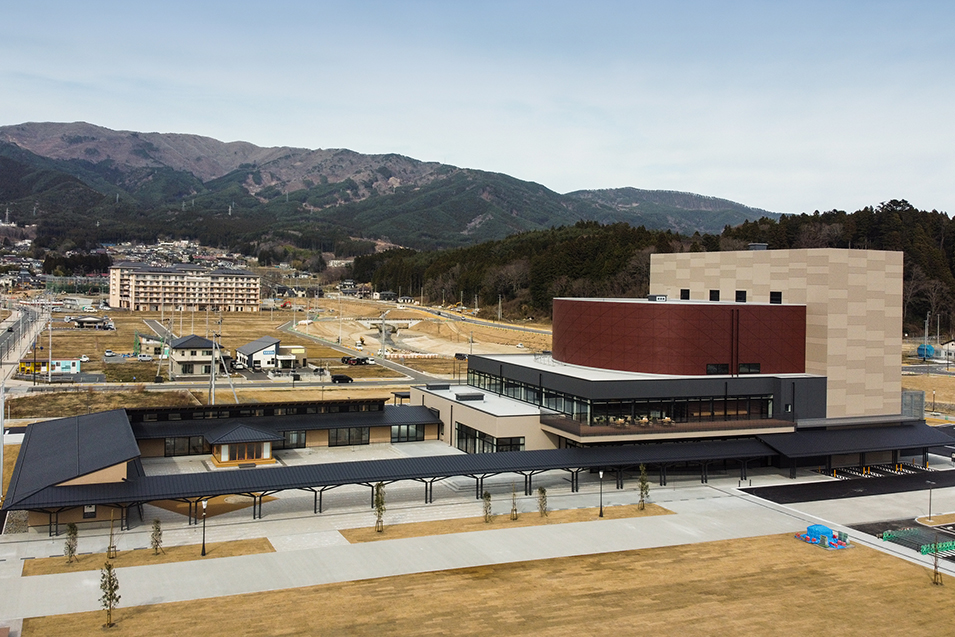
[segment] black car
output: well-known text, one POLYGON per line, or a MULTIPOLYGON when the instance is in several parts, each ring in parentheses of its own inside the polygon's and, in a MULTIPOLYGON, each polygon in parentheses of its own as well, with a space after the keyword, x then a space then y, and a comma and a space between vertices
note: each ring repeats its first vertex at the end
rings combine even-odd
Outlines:
POLYGON ((331 383, 350 383, 354 381, 350 376, 342 374, 335 374, 331 376, 331 383))

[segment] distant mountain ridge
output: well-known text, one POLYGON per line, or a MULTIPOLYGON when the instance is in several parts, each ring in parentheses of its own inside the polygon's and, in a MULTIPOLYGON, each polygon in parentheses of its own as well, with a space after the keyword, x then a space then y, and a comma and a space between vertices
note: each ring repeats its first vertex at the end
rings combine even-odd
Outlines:
POLYGON ((85 241, 182 234, 226 244, 257 244, 268 238, 299 243, 308 235, 311 246, 344 237, 382 238, 401 245, 422 249, 463 246, 523 232, 593 220, 689 233, 718 233, 726 226, 777 214, 725 200, 693 194, 630 188, 579 191, 562 195, 543 186, 504 175, 418 160, 395 154, 367 155, 344 149, 264 148, 245 142, 223 142, 200 135, 117 131, 81 122, 71 123, 29 123, 0 127, 0 155, 24 165, 13 172, 52 171, 25 192, 23 187, 0 189, 0 204, 10 204, 13 218, 21 218, 42 199, 47 231, 39 234, 48 244, 56 244, 56 234, 70 230, 52 215, 74 214, 73 222, 96 220, 96 231, 86 234, 85 241), (81 193, 75 183, 68 189, 72 198, 60 201, 42 192, 42 183, 63 182, 52 173, 71 176, 99 195, 81 193))

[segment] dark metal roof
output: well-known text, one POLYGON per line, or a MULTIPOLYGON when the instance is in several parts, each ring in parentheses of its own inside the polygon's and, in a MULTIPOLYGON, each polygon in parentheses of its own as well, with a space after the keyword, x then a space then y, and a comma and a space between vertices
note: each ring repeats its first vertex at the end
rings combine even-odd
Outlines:
POLYGON ((275 433, 240 422, 233 421, 219 426, 207 432, 204 436, 205 440, 211 444, 229 444, 278 441, 284 438, 275 433))
POLYGON ((280 434, 286 431, 302 431, 345 428, 350 427, 389 427, 395 425, 407 425, 440 424, 440 418, 436 417, 428 408, 421 406, 403 406, 385 405, 382 411, 328 413, 324 414, 302 414, 278 416, 260 416, 252 418, 213 419, 158 422, 138 422, 131 425, 136 440, 192 436, 203 436, 226 423, 240 422, 253 423, 255 428, 280 434))
POLYGON ((210 497, 216 495, 271 492, 293 489, 406 480, 426 480, 455 476, 483 476, 505 473, 533 473, 557 469, 583 469, 603 467, 633 468, 642 464, 667 464, 681 462, 702 462, 726 459, 743 459, 773 455, 772 449, 755 439, 741 439, 698 442, 642 445, 436 456, 281 467, 258 468, 254 470, 234 470, 145 477, 120 483, 50 487, 28 498, 13 503, 6 508, 37 509, 95 504, 137 503, 165 499, 210 497))
POLYGON ((849 453, 870 452, 925 447, 952 443, 951 437, 922 423, 915 425, 799 431, 791 433, 760 435, 759 439, 787 457, 794 458, 849 453))
POLYGON ((235 351, 247 355, 252 355, 269 347, 280 343, 280 339, 268 336, 264 336, 240 347, 235 351))
POLYGON ((171 348, 176 349, 201 348, 212 349, 213 345, 212 341, 193 334, 181 337, 172 341, 171 348))
POLYGON ((25 435, 7 493, 7 503, 15 503, 45 488, 137 458, 140 453, 124 410, 119 409, 110 411, 37 423, 27 427, 25 435))

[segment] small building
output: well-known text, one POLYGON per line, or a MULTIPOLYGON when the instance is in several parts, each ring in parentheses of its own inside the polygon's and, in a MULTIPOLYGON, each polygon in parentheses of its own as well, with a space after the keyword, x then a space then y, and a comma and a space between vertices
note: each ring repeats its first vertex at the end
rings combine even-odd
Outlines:
POLYGON ((302 346, 292 346, 282 347, 279 338, 265 336, 236 349, 236 362, 240 363, 251 369, 296 369, 299 365, 299 357, 301 357, 301 367, 308 363, 305 357, 306 349, 302 346))
POLYGON ((211 376, 213 363, 221 363, 221 357, 214 355, 215 348, 213 342, 205 338, 193 334, 176 339, 170 344, 169 354, 171 361, 171 376, 211 376))
POLYGON ((397 294, 391 291, 373 292, 373 300, 389 301, 393 301, 397 298, 397 294))
POLYGON ((44 375, 48 375, 49 364, 52 364, 52 374, 58 375, 69 374, 77 374, 81 373, 81 361, 78 359, 55 359, 51 361, 48 359, 39 359, 35 360, 31 359, 22 359, 19 361, 18 372, 21 374, 31 374, 35 373, 44 375))

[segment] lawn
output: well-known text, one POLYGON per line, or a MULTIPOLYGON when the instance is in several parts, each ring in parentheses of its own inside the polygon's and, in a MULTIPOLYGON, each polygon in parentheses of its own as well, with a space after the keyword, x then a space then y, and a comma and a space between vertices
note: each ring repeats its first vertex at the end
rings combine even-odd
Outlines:
MULTIPOLYGON (((594 508, 573 509, 549 511, 547 516, 541 516, 538 511, 520 513, 518 520, 511 520, 509 514, 493 515, 488 523, 481 517, 391 525, 385 524, 383 532, 376 532, 372 526, 339 531, 351 543, 358 543, 394 539, 488 530, 537 526, 599 520, 599 508, 594 508)), ((642 511, 637 505, 627 505, 604 507, 604 519, 620 519, 672 514, 672 512, 656 504, 647 503, 642 511)))
POLYGON ((784 535, 431 572, 219 598, 118 609, 114 614, 116 629, 102 630, 103 611, 23 620, 23 636, 114 633, 134 637, 162 634, 257 635, 580 635, 584 634, 713 635, 817 635, 868 636, 882 634, 942 635, 955 581, 945 577, 945 587, 933 586, 928 569, 861 547, 831 552, 784 535))
MULTIPOLYGON (((142 566, 178 562, 274 552, 274 548, 266 537, 226 542, 206 543, 206 557, 201 556, 201 545, 185 545, 164 547, 157 555, 151 548, 145 548, 118 552, 112 563, 116 567, 142 566)), ((22 575, 29 576, 99 570, 107 560, 106 553, 78 555, 73 563, 68 563, 65 557, 50 557, 24 561, 22 575)), ((79 547, 82 548, 82 537, 79 537, 79 547)))

